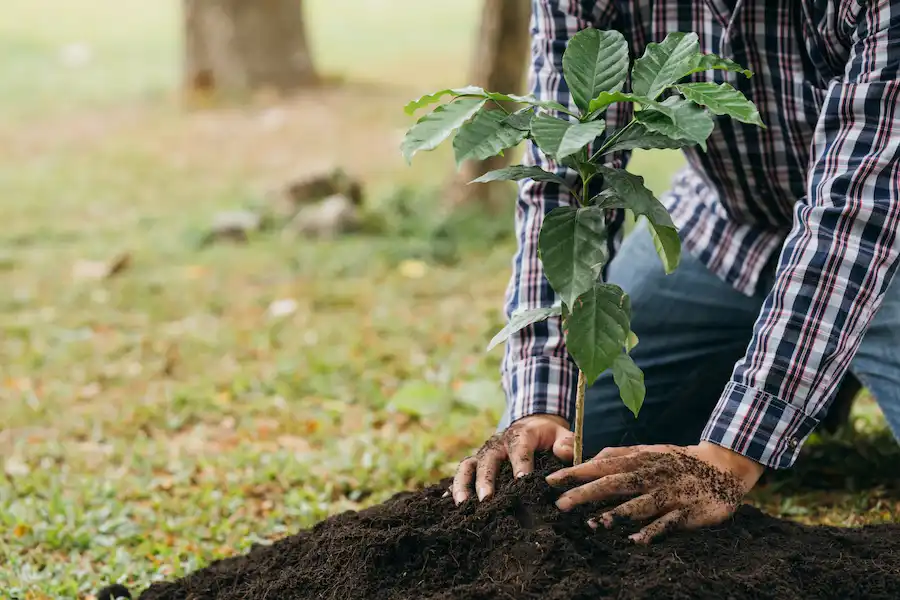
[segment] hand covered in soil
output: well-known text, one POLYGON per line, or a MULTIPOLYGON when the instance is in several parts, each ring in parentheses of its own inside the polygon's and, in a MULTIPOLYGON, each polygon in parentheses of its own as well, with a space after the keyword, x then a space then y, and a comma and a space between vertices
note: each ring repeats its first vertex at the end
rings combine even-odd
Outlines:
POLYGON ((557 457, 565 462, 572 462, 574 452, 573 435, 566 420, 560 417, 551 415, 534 415, 518 420, 502 433, 494 436, 485 443, 475 456, 464 459, 459 465, 450 492, 457 506, 469 498, 474 483, 479 501, 483 500, 493 494, 496 475, 504 461, 510 460, 517 479, 533 472, 534 452, 552 450, 557 457))
POLYGON ((561 495, 556 504, 561 511, 568 511, 581 504, 626 497, 633 498, 589 521, 589 525, 595 529, 600 522, 609 529, 617 519, 628 519, 638 522, 654 521, 630 538, 636 542, 646 544, 673 530, 698 528, 720 524, 732 515, 745 495, 752 489, 764 471, 762 465, 730 450, 705 442, 697 446, 681 447, 665 445, 607 448, 589 461, 574 467, 563 469, 547 477, 548 484, 555 485, 572 480, 585 483, 561 495))

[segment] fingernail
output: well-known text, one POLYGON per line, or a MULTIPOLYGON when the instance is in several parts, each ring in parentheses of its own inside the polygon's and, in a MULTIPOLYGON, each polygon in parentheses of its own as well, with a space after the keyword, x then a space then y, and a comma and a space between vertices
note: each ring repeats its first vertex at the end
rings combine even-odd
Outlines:
POLYGON ((632 542, 640 543, 642 538, 641 538, 640 534, 634 534, 628 537, 632 542))
POLYGON ((442 496, 441 498, 444 499, 448 498, 450 496, 450 492, 448 491, 446 491, 442 496))
POLYGON ((613 525, 613 520, 614 522, 613 516, 609 513, 604 513, 601 517, 604 525, 607 529, 611 529, 613 525))
POLYGON ((483 501, 488 494, 488 492, 487 488, 481 487, 483 488, 479 488, 477 493, 479 501, 483 501))
POLYGON ((456 506, 458 506, 464 502, 466 498, 465 499, 465 495, 460 493, 461 494, 455 494, 454 499, 456 506))
POLYGON ((559 510, 566 511, 570 509, 572 505, 571 501, 567 498, 560 498, 556 503, 556 505, 559 510))
POLYGON ((519 479, 524 478, 527 474, 523 471, 516 474, 516 478, 519 479))
POLYGON ((596 520, 595 519, 591 519, 587 521, 588 526, 592 529, 596 530, 598 528, 598 524, 596 520))

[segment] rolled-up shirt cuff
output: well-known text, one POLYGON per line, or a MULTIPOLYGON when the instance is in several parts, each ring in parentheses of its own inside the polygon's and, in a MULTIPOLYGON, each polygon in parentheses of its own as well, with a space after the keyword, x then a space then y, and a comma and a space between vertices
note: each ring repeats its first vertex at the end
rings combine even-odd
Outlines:
POLYGON ((577 387, 578 369, 572 361, 566 358, 541 356, 528 358, 514 362, 506 367, 502 374, 503 386, 507 397, 509 424, 525 417, 538 414, 548 414, 562 417, 571 423, 574 418, 574 409, 577 387))
POLYGON ((779 469, 792 467, 802 446, 820 422, 799 408, 759 389, 754 388, 732 381, 726 387, 702 435, 702 440, 727 448, 771 468, 779 469))

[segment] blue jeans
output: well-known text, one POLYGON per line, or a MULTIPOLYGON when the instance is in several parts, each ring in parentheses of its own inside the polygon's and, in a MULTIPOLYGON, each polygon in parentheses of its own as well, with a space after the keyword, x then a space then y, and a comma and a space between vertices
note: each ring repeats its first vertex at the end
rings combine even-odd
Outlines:
MULTIPOLYGON (((590 456, 609 446, 662 443, 688 445, 697 443, 704 427, 731 375, 734 365, 746 352, 755 322, 772 282, 774 268, 761 277, 760 291, 752 297, 745 296, 723 282, 686 251, 674 274, 665 274, 643 221, 624 241, 620 251, 609 266, 608 280, 620 286, 630 295, 632 304, 632 328, 640 340, 631 355, 645 374, 646 398, 638 419, 624 406, 610 372, 605 373, 587 392, 584 431, 585 456, 590 456)), ((876 398, 896 438, 900 441, 900 286, 893 285, 851 362, 850 371, 876 398)), ((509 423, 506 415, 500 427, 509 423)))

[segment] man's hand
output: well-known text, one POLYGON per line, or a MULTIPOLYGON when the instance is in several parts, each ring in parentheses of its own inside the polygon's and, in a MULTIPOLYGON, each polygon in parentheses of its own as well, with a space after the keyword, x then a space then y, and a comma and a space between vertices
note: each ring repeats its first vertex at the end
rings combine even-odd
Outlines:
POLYGON ((557 457, 566 462, 572 462, 574 449, 573 436, 565 419, 550 415, 533 415, 517 421, 502 433, 494 436, 484 444, 475 456, 464 459, 458 467, 450 492, 457 506, 469 498, 474 482, 479 502, 493 494, 496 475, 504 460, 510 460, 516 477, 523 477, 533 471, 533 456, 536 451, 552 450, 557 457))
POLYGON ((681 447, 667 445, 608 448, 587 463, 558 471, 547 478, 548 483, 555 486, 568 479, 586 483, 561 495, 557 502, 559 509, 567 512, 577 505, 621 497, 638 496, 588 522, 595 529, 599 522, 609 529, 616 519, 627 518, 640 522, 656 519, 630 539, 645 544, 675 529, 711 526, 722 522, 734 513, 743 498, 754 486, 764 471, 764 466, 727 449, 705 442, 697 446, 681 447))

